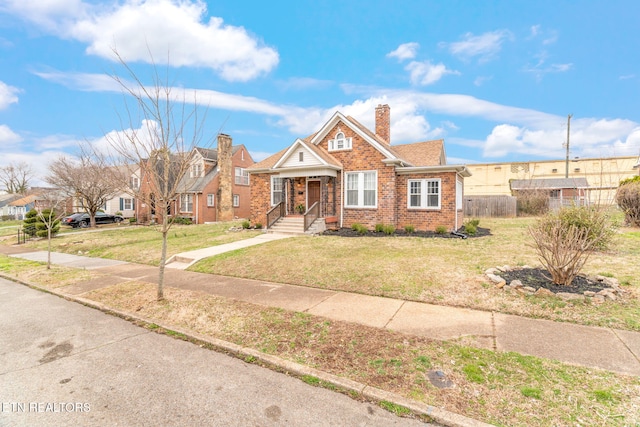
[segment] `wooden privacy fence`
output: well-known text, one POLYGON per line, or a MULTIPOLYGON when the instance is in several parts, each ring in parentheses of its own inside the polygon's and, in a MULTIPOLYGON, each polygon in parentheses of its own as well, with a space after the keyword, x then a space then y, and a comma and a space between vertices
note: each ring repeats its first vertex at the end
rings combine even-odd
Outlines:
POLYGON ((466 218, 477 217, 517 217, 517 208, 516 197, 503 195, 498 196, 469 196, 464 198, 464 215, 466 218))

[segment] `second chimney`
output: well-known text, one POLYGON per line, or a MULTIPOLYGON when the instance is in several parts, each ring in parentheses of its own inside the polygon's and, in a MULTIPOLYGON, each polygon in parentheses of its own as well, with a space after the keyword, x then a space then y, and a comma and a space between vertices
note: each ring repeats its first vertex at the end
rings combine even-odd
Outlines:
POLYGON ((233 202, 233 189, 232 185, 233 181, 232 158, 232 139, 229 135, 223 134, 219 134, 217 139, 218 145, 217 150, 219 179, 218 200, 218 221, 230 221, 234 219, 233 202))
POLYGON ((390 108, 388 104, 379 104, 375 110, 375 133, 389 144, 390 144, 390 108))

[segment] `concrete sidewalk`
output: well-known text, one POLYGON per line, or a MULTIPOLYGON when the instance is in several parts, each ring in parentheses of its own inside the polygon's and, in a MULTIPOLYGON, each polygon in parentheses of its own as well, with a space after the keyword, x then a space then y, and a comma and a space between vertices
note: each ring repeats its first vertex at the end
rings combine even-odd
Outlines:
MULTIPOLYGON (((578 325, 490 312, 422 303, 276 283, 176 270, 165 270, 165 286, 206 292, 214 295, 346 321, 441 340, 449 340, 476 347, 499 351, 511 351, 583 366, 599 368, 625 374, 640 375, 640 333, 636 332, 578 325)), ((88 291, 112 285, 127 280, 135 280, 158 283, 158 267, 56 253, 52 253, 52 263, 79 268, 96 269, 109 277, 77 284, 65 288, 65 292, 78 296, 88 291)), ((39 261, 46 260, 46 252, 19 253, 20 249, 8 250, 6 246, 0 246, 0 251, 12 256, 39 261)))

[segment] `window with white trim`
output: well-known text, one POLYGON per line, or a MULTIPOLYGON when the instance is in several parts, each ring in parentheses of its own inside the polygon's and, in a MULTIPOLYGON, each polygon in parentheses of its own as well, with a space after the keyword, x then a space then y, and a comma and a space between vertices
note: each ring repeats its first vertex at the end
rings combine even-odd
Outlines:
POLYGON ((346 207, 357 208, 373 208, 377 207, 377 171, 363 171, 361 172, 349 172, 345 173, 346 184, 345 189, 345 193, 346 207))
POLYGON ((193 210, 193 194, 182 194, 181 197, 181 212, 192 212, 193 210))
POLYGON ((271 205, 274 206, 280 203, 283 199, 282 193, 283 189, 283 179, 276 176, 271 176, 271 205))
POLYGON ((213 194, 207 194, 207 205, 208 207, 212 207, 215 206, 215 195, 213 194))
POLYGON ((249 174, 246 170, 242 168, 236 167, 235 170, 235 183, 241 185, 249 185, 249 174))
POLYGON ((352 138, 346 138, 343 132, 338 132, 333 140, 329 140, 328 147, 329 151, 344 150, 350 150, 352 147, 352 138))
POLYGON ((202 176, 203 168, 202 164, 199 161, 198 163, 194 163, 192 166, 191 173, 191 177, 198 177, 202 176))
POLYGON ((130 185, 131 183, 131 189, 136 190, 138 190, 140 185, 138 177, 134 175, 135 176, 131 176, 131 180, 130 185))
POLYGON ((120 198, 120 208, 119 206, 120 211, 125 210, 133 210, 134 208, 134 199, 132 198, 120 198))
POLYGON ((437 179, 408 180, 408 209, 440 209, 441 203, 441 179, 437 178, 437 179))
POLYGON ((233 207, 239 207, 240 205, 240 196, 237 194, 233 194, 233 207))

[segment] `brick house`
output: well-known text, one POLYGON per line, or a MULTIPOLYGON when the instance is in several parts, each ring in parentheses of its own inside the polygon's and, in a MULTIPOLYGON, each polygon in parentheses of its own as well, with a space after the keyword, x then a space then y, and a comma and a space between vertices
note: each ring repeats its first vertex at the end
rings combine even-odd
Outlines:
MULTIPOLYGON (((218 149, 209 149, 197 147, 191 151, 188 169, 176 186, 180 193, 176 200, 172 201, 169 214, 173 216, 190 218, 194 223, 201 224, 208 222, 229 221, 235 218, 249 218, 250 210, 250 197, 249 174, 245 169, 255 163, 244 145, 232 146, 232 138, 221 133, 218 137, 218 149)), ((151 219, 158 220, 150 203, 136 203, 136 215, 140 222, 145 222, 151 219)), ((140 195, 148 195, 144 199, 152 200, 152 192, 147 181, 143 176, 140 182, 140 195)))
POLYGON ((373 230, 376 224, 392 225, 398 230, 410 225, 417 230, 432 230, 441 225, 450 230, 458 229, 463 224, 463 179, 471 174, 464 165, 447 165, 443 140, 429 141, 399 145, 390 145, 390 106, 380 104, 375 111, 375 134, 353 118, 337 112, 315 133, 303 139, 297 139, 291 146, 248 168, 251 178, 251 221, 255 224, 259 223, 269 228, 282 216, 290 216, 303 212, 312 219, 305 220, 304 231, 316 218, 330 226, 346 227, 359 223, 373 230))

